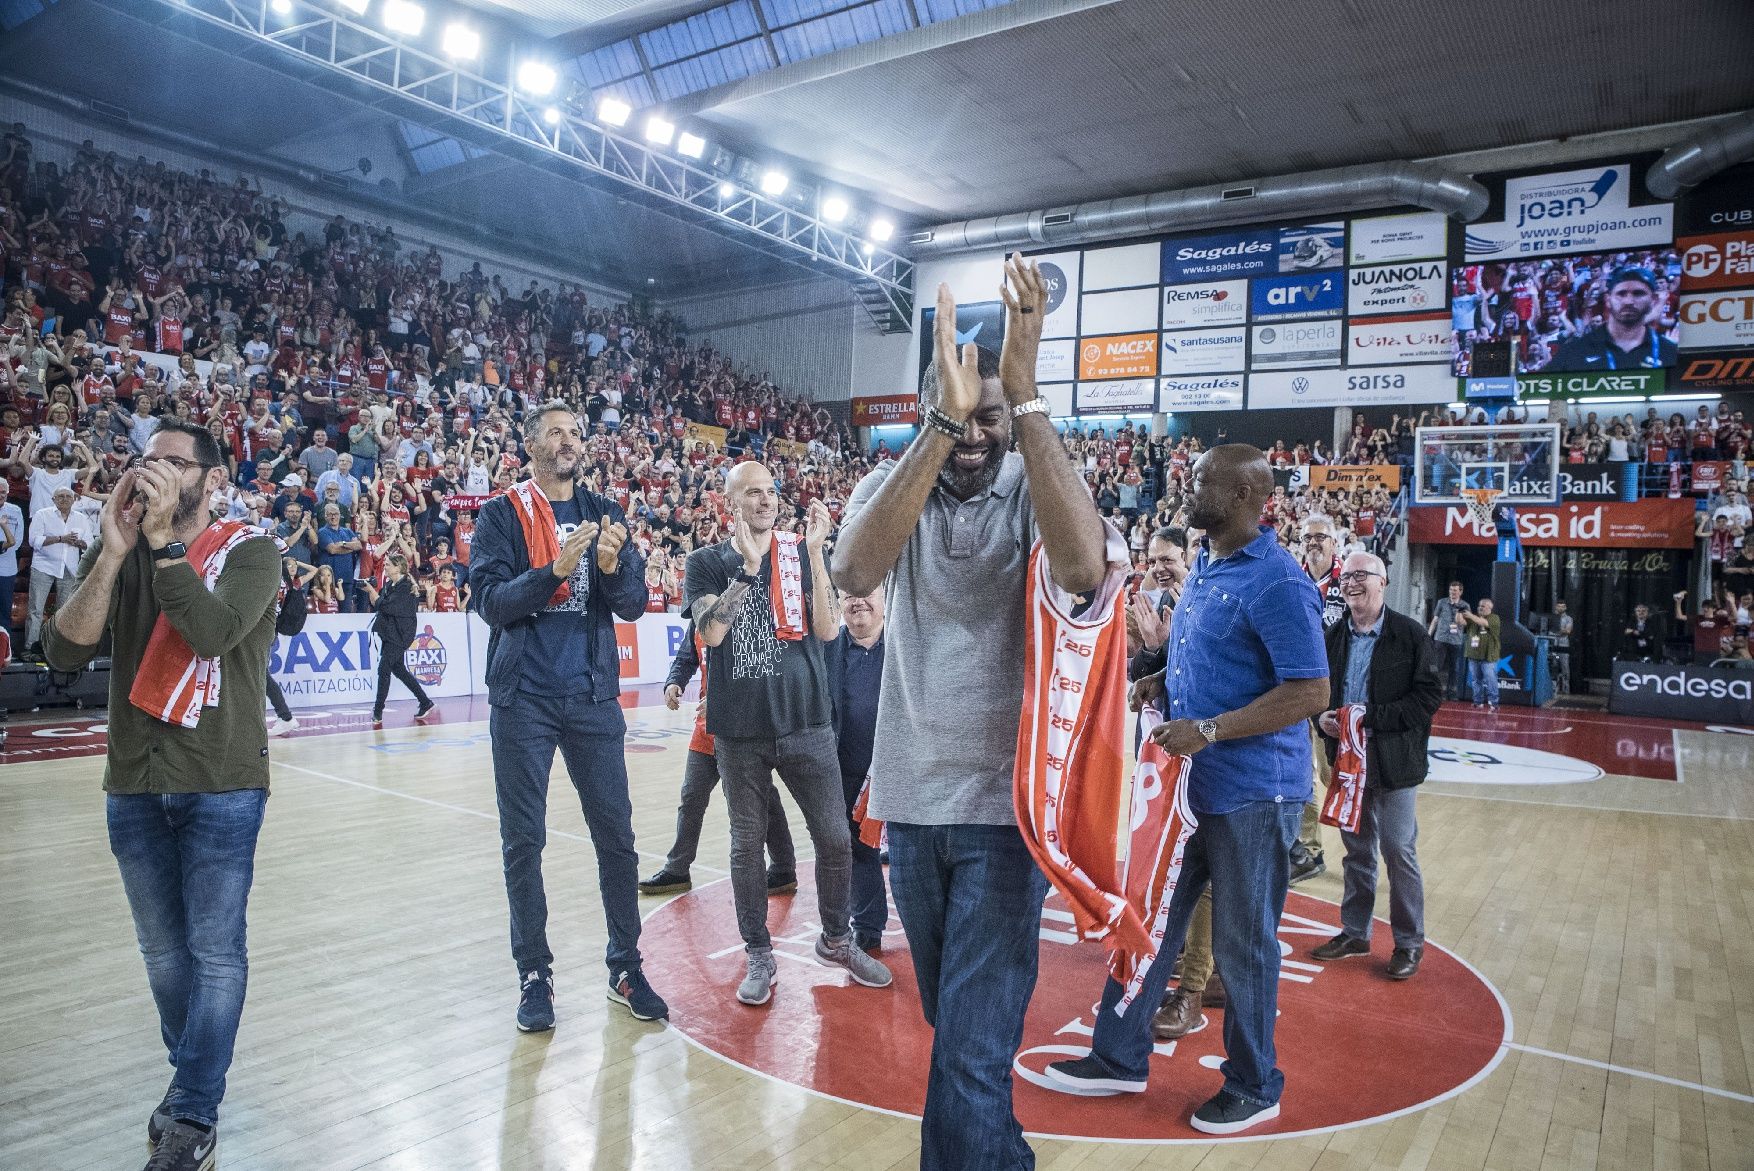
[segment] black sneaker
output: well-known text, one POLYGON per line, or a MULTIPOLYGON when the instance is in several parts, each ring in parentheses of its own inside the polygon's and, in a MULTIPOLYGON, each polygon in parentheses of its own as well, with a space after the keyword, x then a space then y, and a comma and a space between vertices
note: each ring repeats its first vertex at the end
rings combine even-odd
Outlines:
POLYGON ((1081 1058, 1051 1063, 1046 1068, 1045 1073, 1050 1084, 1046 1087, 1063 1093, 1081 1096, 1110 1096, 1125 1093, 1141 1093, 1147 1088, 1147 1081, 1118 1076, 1099 1058, 1093 1053, 1081 1058))
POLYGON ((214 1128, 204 1129, 180 1120, 172 1120, 165 1128, 152 1155, 145 1166, 145 1171, 212 1171, 216 1164, 217 1134, 214 1128))
POLYGON ((162 1102, 154 1110, 149 1117, 148 1126, 148 1135, 149 1145, 156 1146, 173 1121, 166 1109, 166 1103, 162 1102))
POLYGON ((661 895, 689 891, 693 886, 689 875, 664 868, 657 872, 653 876, 638 883, 639 892, 643 895, 661 895))
POLYGON ((1190 1118, 1190 1126, 1203 1133, 1221 1135, 1233 1134, 1278 1117, 1280 1112, 1279 1104, 1263 1105, 1245 1100, 1226 1089, 1222 1089, 1199 1108, 1190 1118))
POLYGON ((415 721, 419 721, 423 720, 434 710, 436 705, 429 699, 418 708, 414 716, 415 721))
POLYGON ((795 872, 770 870, 767 875, 767 894, 771 896, 795 893, 798 888, 797 878, 795 872))
POLYGON ((1296 885, 1325 873, 1325 861, 1321 851, 1300 850, 1294 849, 1292 853, 1289 880, 1289 885, 1296 885))
POLYGON ((1325 943, 1318 946, 1311 953, 1313 958, 1324 961, 1333 961, 1353 956, 1370 954, 1370 944, 1366 941, 1342 931, 1325 943))
POLYGON ((555 1016, 553 1002, 553 982, 551 973, 533 970, 525 974, 522 981, 520 1001, 517 1012, 517 1026, 520 1031, 527 1032, 547 1031, 555 1026, 555 1016))
POLYGON ((640 968, 630 968, 622 971, 611 977, 608 990, 608 998, 627 1007, 637 1020, 648 1021, 668 1018, 668 1005, 652 988, 640 968))

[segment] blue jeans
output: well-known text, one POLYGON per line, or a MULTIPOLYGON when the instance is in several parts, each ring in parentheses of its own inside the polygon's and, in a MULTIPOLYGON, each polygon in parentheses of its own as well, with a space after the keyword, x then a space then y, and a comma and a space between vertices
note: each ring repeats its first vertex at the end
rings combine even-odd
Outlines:
POLYGON ((175 1073, 164 1104, 170 1116, 211 1126, 216 1122, 245 997, 247 975, 246 902, 252 881, 255 849, 267 797, 266 789, 242 789, 224 792, 107 796, 106 808, 110 845, 118 864, 161 1025, 161 1034, 175 1073))
POLYGON ((546 936, 547 905, 540 860, 546 839, 547 792, 557 746, 578 795, 596 855, 608 936, 606 959, 611 975, 640 965, 637 858, 624 753, 625 719, 617 701, 592 702, 588 696, 550 697, 518 692, 514 703, 490 708, 490 730, 510 922, 511 950, 519 972, 550 971, 553 959, 546 936))
POLYGON ((888 827, 892 892, 908 940, 925 1018, 935 1030, 921 1138, 921 1171, 990 1171, 1035 1167, 1035 1159, 1012 1109, 1012 1063, 1022 1041, 1025 1014, 1036 983, 1041 909, 1048 885, 1015 826, 975 825, 911 825, 891 822, 888 827))
POLYGON ((1298 834, 1303 808, 1302 801, 1256 801, 1230 813, 1203 815, 1185 850, 1183 868, 1170 906, 1165 939, 1138 995, 1123 1018, 1112 1011, 1125 989, 1112 978, 1106 981, 1094 1031, 1093 1052, 1120 1077, 1145 1079, 1154 1045, 1150 1027, 1201 894, 1210 882, 1212 893, 1213 954, 1229 999, 1222 1021, 1227 1059, 1220 1068, 1226 1090, 1262 1106, 1279 1102, 1285 1079, 1276 1066, 1274 1039, 1280 954, 1276 932, 1288 891, 1289 851, 1298 834))
POLYGON ((850 914, 855 936, 861 938, 880 938, 888 922, 888 901, 880 849, 863 843, 859 837, 859 824, 850 820, 851 811, 863 786, 864 777, 843 774, 843 790, 849 815, 852 865, 850 914))
POLYGON ((1469 659, 1467 663, 1472 701, 1477 704, 1483 702, 1496 706, 1499 702, 1499 687, 1496 661, 1469 659))

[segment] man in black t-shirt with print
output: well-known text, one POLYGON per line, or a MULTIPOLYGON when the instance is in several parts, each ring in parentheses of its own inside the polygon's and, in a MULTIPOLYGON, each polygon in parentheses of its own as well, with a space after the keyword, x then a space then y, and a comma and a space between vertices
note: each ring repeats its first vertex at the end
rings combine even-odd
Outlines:
POLYGON ((847 968, 854 982, 871 987, 888 987, 892 976, 883 964, 855 946, 850 923, 850 839, 823 644, 838 634, 838 613, 822 550, 833 526, 825 504, 812 502, 805 538, 774 531, 780 505, 772 474, 758 462, 734 466, 725 485, 734 523, 732 539, 693 552, 686 566, 685 605, 703 642, 716 651, 707 657, 709 703, 705 728, 713 738, 731 823, 731 876, 739 930, 747 949, 747 975, 735 993, 743 1004, 768 1003, 777 974, 766 920, 767 896, 764 857, 771 774, 777 772, 801 809, 816 852, 815 877, 823 933, 814 946, 818 959, 847 968))

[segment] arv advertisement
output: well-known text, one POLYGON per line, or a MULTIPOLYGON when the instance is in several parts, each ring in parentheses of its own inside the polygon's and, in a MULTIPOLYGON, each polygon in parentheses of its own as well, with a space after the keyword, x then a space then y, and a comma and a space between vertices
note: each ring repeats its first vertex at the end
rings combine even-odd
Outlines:
MULTIPOLYGON (((1674 205, 1665 202, 1634 206, 1631 201, 1634 165, 1626 160, 1570 170, 1503 178, 1503 220, 1470 224, 1464 231, 1465 253, 1470 260, 1591 250, 1600 251, 1669 243, 1674 237, 1674 205)), ((1492 187, 1492 177, 1480 178, 1492 187)))

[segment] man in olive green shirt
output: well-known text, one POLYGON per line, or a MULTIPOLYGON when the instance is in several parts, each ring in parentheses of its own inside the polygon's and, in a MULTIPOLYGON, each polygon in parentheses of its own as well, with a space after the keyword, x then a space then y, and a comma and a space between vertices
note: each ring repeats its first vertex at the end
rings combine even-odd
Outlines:
POLYGON ((217 443, 204 429, 166 418, 151 437, 140 465, 124 473, 102 513, 100 537, 82 558, 74 592, 45 631, 45 648, 50 666, 69 671, 89 662, 107 630, 112 638, 106 797, 108 826, 175 1075, 148 1125, 149 1139, 159 1148, 151 1167, 190 1171, 210 1166, 217 1140, 215 1126, 244 999, 246 979, 245 911, 269 781, 263 697, 281 568, 274 540, 250 537, 231 546, 212 590, 186 555, 209 526, 207 499, 227 478, 217 443), (200 709, 195 727, 159 719, 129 700, 155 625, 162 615, 198 659, 218 659, 221 685, 217 705, 200 709))
POLYGON ((1492 712, 1497 712, 1499 701, 1497 667, 1501 652, 1501 619, 1493 613, 1494 604, 1491 598, 1482 598, 1473 614, 1463 611, 1459 615, 1466 627, 1464 634, 1464 653, 1468 669, 1473 706, 1480 707, 1484 704, 1492 712))

